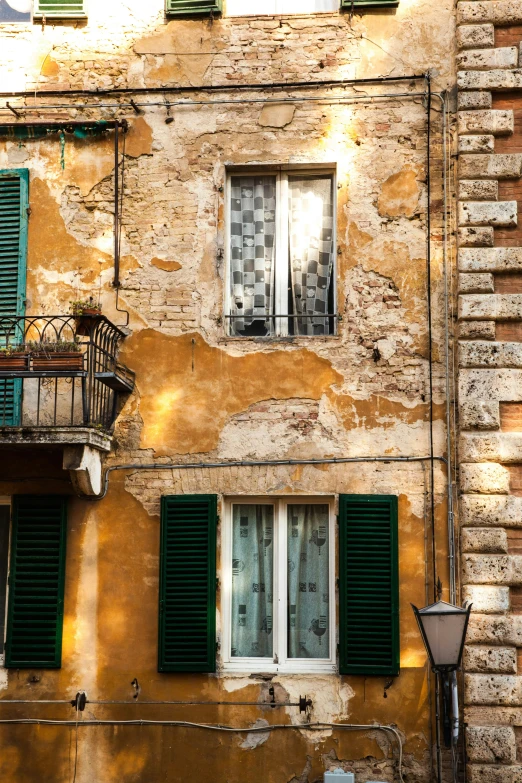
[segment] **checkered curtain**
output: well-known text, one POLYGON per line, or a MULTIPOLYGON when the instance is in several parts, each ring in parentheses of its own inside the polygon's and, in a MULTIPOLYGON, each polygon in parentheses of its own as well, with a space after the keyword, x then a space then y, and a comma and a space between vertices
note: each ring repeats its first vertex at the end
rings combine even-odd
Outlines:
MULTIPOLYGON (((275 192, 276 177, 260 176, 256 177, 233 177, 231 183, 231 301, 230 316, 242 316, 231 319, 231 334, 239 335, 257 319, 265 320, 266 316, 273 313, 274 277, 275 211, 276 207, 275 192)), ((273 319, 267 319, 266 326, 269 334, 273 327, 273 319)))
POLYGON ((324 335, 329 333, 329 319, 321 316, 328 313, 328 303, 333 267, 333 212, 332 179, 329 175, 320 177, 289 177, 289 221, 290 265, 294 310, 295 315, 318 316, 313 318, 295 318, 295 333, 303 335, 324 335))

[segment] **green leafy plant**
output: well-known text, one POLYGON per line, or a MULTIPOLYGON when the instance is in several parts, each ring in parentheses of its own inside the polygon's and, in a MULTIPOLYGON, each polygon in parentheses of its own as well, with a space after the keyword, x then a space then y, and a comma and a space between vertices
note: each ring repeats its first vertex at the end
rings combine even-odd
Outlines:
POLYGON ((26 345, 27 350, 32 354, 68 353, 72 352, 77 353, 81 352, 81 343, 78 337, 73 340, 43 341, 29 341, 26 345))
POLYGON ((0 357, 8 357, 14 354, 18 354, 20 353, 24 354, 28 353, 25 344, 9 344, 4 346, 0 346, 0 357))
POLYGON ((88 300, 79 300, 71 301, 70 304, 71 313, 75 316, 81 316, 87 314, 89 315, 94 314, 101 314, 101 305, 95 301, 94 297, 90 296, 88 300))

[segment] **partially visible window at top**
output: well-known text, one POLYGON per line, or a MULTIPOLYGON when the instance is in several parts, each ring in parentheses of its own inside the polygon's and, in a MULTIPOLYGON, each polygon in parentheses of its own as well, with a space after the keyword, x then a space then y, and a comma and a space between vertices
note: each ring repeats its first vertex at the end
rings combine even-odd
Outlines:
POLYGON ((229 335, 237 337, 304 336, 322 336, 335 334, 334 250, 335 246, 335 195, 333 174, 311 174, 282 172, 274 174, 231 175, 228 188, 229 212, 228 252, 229 268, 228 304, 226 315, 229 335))
POLYGON ((307 13, 339 11, 339 0, 265 0, 261 3, 257 0, 226 0, 226 15, 231 16, 262 15, 283 14, 302 14, 307 13))
POLYGON ((31 21, 31 12, 32 0, 0 0, 0 23, 15 23, 19 22, 24 23, 31 21))
POLYGON ((34 0, 34 18, 48 17, 61 18, 82 18, 86 17, 85 6, 84 0, 34 0))

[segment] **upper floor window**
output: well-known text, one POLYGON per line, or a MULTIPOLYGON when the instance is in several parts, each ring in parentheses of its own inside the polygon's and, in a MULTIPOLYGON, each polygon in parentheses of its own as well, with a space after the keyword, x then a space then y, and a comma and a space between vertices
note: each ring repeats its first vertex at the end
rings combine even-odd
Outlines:
POLYGON ((319 12, 330 12, 339 10, 339 0, 266 0, 260 5, 259 0, 226 0, 226 15, 231 16, 261 15, 290 14, 299 14, 319 12))
POLYGON ((335 333, 335 294, 334 285, 335 229, 335 191, 333 173, 293 172, 232 174, 228 182, 228 282, 226 319, 230 336, 323 336, 335 333))

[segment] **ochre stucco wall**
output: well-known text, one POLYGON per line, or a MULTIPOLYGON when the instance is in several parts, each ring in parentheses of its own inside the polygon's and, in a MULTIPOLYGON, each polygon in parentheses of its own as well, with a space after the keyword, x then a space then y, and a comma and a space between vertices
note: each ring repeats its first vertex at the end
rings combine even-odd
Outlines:
MULTIPOLYGON (((313 91, 289 93, 291 106, 249 102, 172 108, 173 123, 166 124, 164 106, 147 107, 139 117, 122 105, 116 116, 129 118, 123 214, 120 308, 128 308, 130 332, 120 358, 137 373, 135 390, 125 403, 117 421, 109 463, 303 457, 425 455, 429 453, 428 344, 426 294, 426 114, 421 98, 340 103, 333 100, 356 92, 316 88, 323 102, 301 101, 313 91), (223 324, 226 166, 251 164, 330 164, 337 172, 337 308, 342 317, 336 337, 268 341, 228 339, 223 324)), ((429 464, 370 463, 315 467, 277 467, 113 473, 106 499, 95 503, 74 497, 59 451, 43 455, 1 451, 6 468, 0 477, 0 494, 49 491, 71 493, 68 526, 63 663, 61 671, 3 671, 1 699, 73 698, 79 688, 94 700, 128 700, 131 705, 88 705, 83 717, 173 719, 251 726, 259 719, 288 724, 302 721, 296 708, 144 706, 139 700, 265 700, 271 683, 279 700, 307 695, 313 700, 312 721, 395 724, 405 741, 405 781, 428 781, 432 727, 425 657, 410 607, 430 599, 429 464), (400 549, 401 673, 385 692, 386 678, 327 675, 160 675, 156 671, 159 531, 159 503, 162 493, 206 492, 229 495, 376 493, 399 495, 400 549), (140 681, 140 698, 134 703, 133 679, 140 681)), ((233 85, 297 79, 317 80, 420 73, 433 68, 436 90, 452 86, 453 7, 449 0, 439 4, 402 0, 397 9, 357 14, 206 20, 164 20, 160 3, 130 2, 127 8, 92 0, 87 22, 0 29, 7 53, 0 67, 8 89, 230 84, 229 98, 237 99, 233 85)), ((312 737, 299 730, 277 731, 256 747, 238 735, 160 726, 89 727, 79 728, 76 783, 118 783, 197 780, 208 783, 312 783, 337 764, 357 772, 357 782, 395 779, 391 744, 383 733, 327 731, 312 737)), ((30 313, 67 312, 69 300, 100 292, 104 313, 118 325, 126 318, 116 310, 112 279, 113 135, 103 140, 66 141, 63 170, 58 138, 26 142, 0 141, 0 168, 26 167, 31 171, 27 306, 30 313)), ((59 783, 74 776, 75 727, 0 725, 0 777, 8 783, 59 783)), ((434 112, 433 212, 434 446, 437 455, 444 452, 444 393, 439 362, 442 355, 439 115, 434 112)), ((447 588, 445 473, 435 465, 438 574, 447 588)), ((1 717, 74 718, 69 705, 1 705, 1 717)), ((400 93, 414 88, 399 84, 368 86, 368 93, 400 93)), ((88 117, 113 117, 114 109, 89 109, 88 117)), ((37 102, 55 105, 60 100, 38 93, 37 102)), ((147 95, 142 101, 163 102, 163 95, 147 95)), ((105 102, 122 104, 125 98, 112 96, 105 102)))

